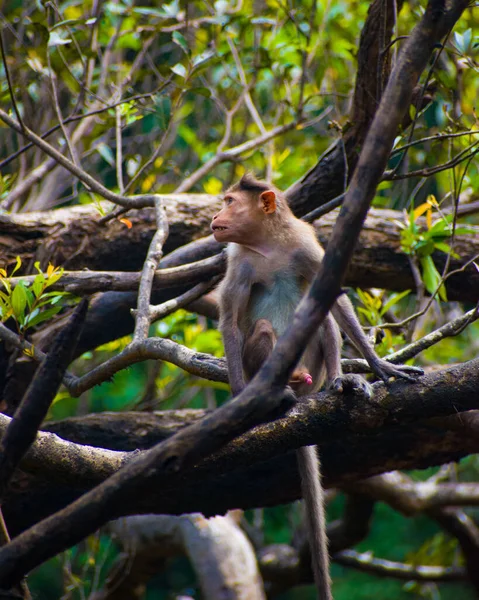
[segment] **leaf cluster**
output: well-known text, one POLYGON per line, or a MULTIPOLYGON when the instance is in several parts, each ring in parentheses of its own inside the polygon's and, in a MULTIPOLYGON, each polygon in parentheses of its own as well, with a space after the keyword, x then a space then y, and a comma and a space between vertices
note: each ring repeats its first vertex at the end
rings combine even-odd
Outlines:
POLYGON ((5 268, 0 268, 0 281, 5 289, 0 292, 0 318, 3 323, 11 318, 14 322, 19 333, 24 336, 27 331, 48 320, 60 312, 63 306, 61 301, 69 294, 61 291, 47 291, 49 287, 56 283, 63 275, 63 268, 49 264, 45 273, 41 270, 39 261, 35 262, 34 266, 38 273, 32 283, 20 280, 13 286, 10 279, 22 266, 21 259, 18 255, 16 264, 9 275, 5 268))

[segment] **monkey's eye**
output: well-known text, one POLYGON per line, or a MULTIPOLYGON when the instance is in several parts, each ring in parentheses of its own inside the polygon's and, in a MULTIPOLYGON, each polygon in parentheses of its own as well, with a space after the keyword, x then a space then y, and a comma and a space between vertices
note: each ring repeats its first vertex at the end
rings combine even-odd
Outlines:
POLYGON ((231 205, 234 199, 234 198, 230 196, 226 196, 224 199, 224 203, 228 206, 231 205))

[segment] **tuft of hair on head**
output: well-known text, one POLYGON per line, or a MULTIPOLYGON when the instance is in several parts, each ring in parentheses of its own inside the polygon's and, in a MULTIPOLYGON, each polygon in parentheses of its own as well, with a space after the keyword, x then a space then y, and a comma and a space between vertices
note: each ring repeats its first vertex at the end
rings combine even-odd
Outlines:
POLYGON ((237 183, 233 185, 230 189, 232 191, 243 191, 260 193, 266 191, 273 188, 275 192, 276 191, 275 187, 265 181, 261 181, 257 179, 250 173, 245 173, 237 183))
POLYGON ((276 193, 278 202, 277 203, 277 208, 279 212, 287 205, 287 203, 282 192, 274 185, 268 182, 256 179, 251 173, 247 172, 242 176, 240 180, 229 188, 227 192, 235 192, 242 191, 260 195, 264 191, 272 190, 276 193))

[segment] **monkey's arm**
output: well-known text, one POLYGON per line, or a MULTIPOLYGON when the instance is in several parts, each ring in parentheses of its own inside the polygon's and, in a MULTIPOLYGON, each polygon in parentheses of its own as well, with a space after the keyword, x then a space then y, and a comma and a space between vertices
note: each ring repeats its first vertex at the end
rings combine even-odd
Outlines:
POLYGON ((242 359, 244 336, 240 326, 251 292, 253 271, 248 264, 243 263, 236 268, 232 264, 221 286, 220 301, 220 328, 222 333, 227 363, 230 386, 233 396, 238 395, 245 386, 242 359))
POLYGON ((331 310, 339 325, 361 352, 375 375, 386 383, 390 377, 400 377, 409 381, 416 381, 408 373, 418 376, 423 374, 423 370, 417 367, 402 365, 394 365, 378 356, 368 338, 365 334, 357 317, 351 302, 346 295, 341 295, 331 310))

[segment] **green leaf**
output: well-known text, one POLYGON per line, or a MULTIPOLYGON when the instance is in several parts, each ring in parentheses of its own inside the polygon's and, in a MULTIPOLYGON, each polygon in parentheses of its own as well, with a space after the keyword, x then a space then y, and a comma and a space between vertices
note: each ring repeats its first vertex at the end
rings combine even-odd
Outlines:
POLYGON ((40 309, 41 308, 37 307, 29 314, 27 316, 25 319, 24 325, 29 327, 29 323, 40 313, 40 309))
POLYGON ((188 45, 187 41, 183 35, 179 32, 178 31, 174 31, 172 35, 173 42, 175 43, 188 55, 190 51, 188 45))
POLYGON ((30 311, 32 307, 34 302, 35 302, 35 297, 32 291, 32 290, 27 287, 25 289, 27 300, 28 308, 30 311))
POLYGON ((9 294, 11 293, 11 285, 8 279, 2 277, 0 280, 6 289, 9 294))
POLYGON ((196 68, 210 60, 214 55, 215 57, 215 52, 212 50, 207 50, 194 57, 193 62, 193 67, 196 68))
POLYGON ((420 256, 427 256, 431 255, 434 250, 434 243, 432 239, 425 239, 417 242, 413 250, 420 256))
POLYGON ((446 215, 445 217, 438 220, 434 222, 429 230, 429 235, 444 234, 451 234, 451 227, 452 215, 446 215))
POLYGON ((72 40, 71 39, 66 37, 62 37, 59 33, 55 31, 51 31, 49 37, 48 45, 52 47, 69 44, 72 40))
POLYGON ((58 28, 65 26, 70 26, 79 24, 85 21, 83 20, 85 19, 66 19, 68 20, 64 20, 57 23, 52 26, 51 31, 58 28))
POLYGON ((46 283, 46 287, 48 287, 54 284, 55 283, 63 276, 64 270, 65 269, 61 268, 60 269, 53 272, 47 279, 46 283))
MULTIPOLYGON (((427 291, 431 294, 435 292, 439 285, 441 281, 441 277, 437 269, 431 256, 425 256, 420 259, 422 270, 423 280, 427 291)), ((444 285, 442 284, 439 289, 439 295, 441 299, 445 301, 447 300, 446 291, 444 285)))
POLYGON ((96 150, 108 164, 113 167, 115 166, 115 160, 113 152, 109 146, 108 147, 106 143, 102 142, 101 143, 97 145, 96 150))
POLYGON ((11 302, 13 311, 15 316, 19 321, 23 321, 25 309, 27 305, 27 295, 26 290, 22 282, 19 282, 14 289, 12 294, 12 298, 11 302))
POLYGON ((372 316, 370 311, 362 307, 357 307, 357 312, 363 315, 372 326, 376 325, 374 317, 372 316))
POLYGON ((390 308, 391 308, 410 293, 410 290, 408 290, 398 293, 393 293, 389 299, 382 307, 380 313, 382 317, 390 308))
POLYGON ((469 227, 465 226, 461 226, 456 228, 455 233, 457 235, 474 235, 478 234, 478 228, 473 226, 469 227))
POLYGON ((200 95, 208 98, 211 97, 211 92, 208 88, 204 87, 195 87, 190 89, 190 91, 196 95, 200 95))
POLYGON ((12 271, 11 276, 13 276, 16 271, 21 267, 22 262, 20 256, 17 256, 16 259, 16 264, 12 271))
POLYGON ((43 290, 45 286, 45 278, 43 274, 44 273, 39 273, 35 278, 33 282, 32 287, 33 292, 37 298, 41 295, 43 290))
POLYGON ((137 7, 133 7, 132 9, 132 13, 149 16, 159 17, 164 18, 166 13, 162 10, 157 8, 137 7))
POLYGON ((458 254, 452 251, 452 249, 450 245, 444 242, 436 242, 435 245, 435 249, 436 249, 443 252, 447 254, 451 253, 451 256, 455 258, 459 258, 458 254))
POLYGON ((33 327, 51 318, 60 312, 63 306, 55 306, 44 311, 40 313, 34 318, 28 321, 28 328, 33 327))
POLYGON ((172 71, 183 78, 186 78, 187 71, 184 65, 180 63, 178 63, 172 67, 171 68, 172 71))
POLYGON ((167 128, 171 118, 171 99, 167 96, 156 96, 155 99, 156 115, 159 128, 164 132, 167 128))

